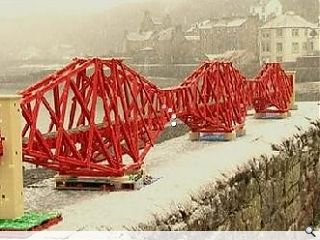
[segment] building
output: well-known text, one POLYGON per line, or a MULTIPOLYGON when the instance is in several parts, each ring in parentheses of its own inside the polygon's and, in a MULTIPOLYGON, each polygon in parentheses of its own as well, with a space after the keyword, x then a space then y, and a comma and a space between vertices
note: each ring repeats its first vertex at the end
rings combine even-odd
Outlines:
POLYGON ((297 15, 292 12, 288 12, 271 20, 264 25, 259 29, 259 35, 260 63, 267 62, 295 62, 298 57, 308 54, 308 48, 313 48, 316 46, 308 46, 308 42, 310 42, 311 33, 317 29, 317 25, 309 22, 297 15))
POLYGON ((200 31, 200 50, 202 54, 219 54, 224 53, 231 50, 246 50, 252 52, 256 56, 258 56, 257 34, 258 32, 258 18, 254 16, 250 16, 245 18, 241 17, 230 17, 226 18, 216 19, 207 20, 197 25, 200 31))
POLYGON ((307 50, 307 54, 310 55, 315 55, 320 56, 320 15, 318 18, 318 22, 317 27, 312 30, 309 35, 307 42, 307 46, 308 46, 307 50))
POLYGON ((156 35, 154 46, 159 58, 159 63, 191 63, 198 52, 199 40, 199 36, 186 36, 184 31, 182 29, 182 25, 177 25, 179 26, 169 28, 161 31, 156 35))
POLYGON ((150 13, 149 11, 145 11, 143 20, 142 20, 139 31, 140 32, 158 31, 162 29, 162 23, 159 19, 151 17, 150 13))
POLYGON ((128 56, 132 56, 134 62, 146 64, 151 63, 183 63, 191 61, 198 51, 197 47, 199 46, 200 39, 199 35, 186 35, 181 26, 174 26, 169 15, 164 16, 163 21, 155 20, 150 14, 147 10, 137 32, 125 32, 123 44, 123 53, 128 56))
POLYGON ((319 24, 317 28, 312 30, 309 35, 307 41, 307 55, 316 55, 320 56, 320 27, 319 24))
POLYGON ((136 52, 146 48, 153 48, 154 46, 153 41, 155 32, 154 31, 140 32, 127 32, 126 30, 124 38, 124 42, 123 53, 125 53, 129 55, 132 55, 136 53, 136 52))
POLYGON ((278 0, 257 0, 259 1, 255 5, 250 8, 250 13, 254 16, 258 16, 260 21, 265 22, 275 17, 282 15, 283 11, 282 5, 280 1, 278 0))
POLYGON ((130 55, 134 54, 139 51, 148 48, 154 48, 154 40, 159 32, 166 29, 173 27, 172 24, 170 15, 166 15, 162 21, 156 18, 151 17, 150 11, 145 11, 143 19, 139 27, 138 31, 132 32, 125 31, 123 43, 122 52, 130 55))

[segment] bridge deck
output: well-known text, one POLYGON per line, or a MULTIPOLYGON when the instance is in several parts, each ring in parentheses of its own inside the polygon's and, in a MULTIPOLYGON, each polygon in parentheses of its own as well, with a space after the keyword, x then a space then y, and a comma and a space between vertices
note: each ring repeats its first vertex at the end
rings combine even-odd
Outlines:
POLYGON ((209 143, 203 142, 190 142, 187 135, 170 140, 155 146, 145 158, 147 171, 154 177, 162 177, 156 182, 138 191, 130 192, 104 193, 83 192, 77 193, 55 192, 52 188, 53 181, 46 181, 40 184, 46 187, 39 189, 25 189, 27 207, 39 209, 40 206, 47 209, 61 209, 64 218, 62 222, 52 228, 54 230, 105 230, 107 226, 117 230, 123 230, 123 226, 131 226, 141 222, 145 222, 152 217, 153 212, 164 213, 169 207, 172 202, 180 203, 187 200, 190 192, 196 191, 203 185, 220 176, 221 172, 229 171, 246 162, 251 158, 263 154, 272 154, 270 143, 278 143, 298 132, 297 126, 306 129, 310 126, 310 119, 319 118, 319 106, 316 101, 311 103, 298 103, 299 109, 292 112, 292 117, 286 119, 270 120, 258 120, 249 115, 246 123, 247 135, 232 142, 213 142, 209 143))

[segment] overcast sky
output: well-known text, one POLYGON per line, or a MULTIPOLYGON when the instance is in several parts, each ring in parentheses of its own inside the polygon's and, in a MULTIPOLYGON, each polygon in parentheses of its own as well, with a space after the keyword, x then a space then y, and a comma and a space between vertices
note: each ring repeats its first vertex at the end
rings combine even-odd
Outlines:
POLYGON ((138 1, 140 0, 0 0, 0 17, 36 16, 39 15, 75 15, 88 14, 101 11, 112 6, 119 4, 130 2, 138 1))

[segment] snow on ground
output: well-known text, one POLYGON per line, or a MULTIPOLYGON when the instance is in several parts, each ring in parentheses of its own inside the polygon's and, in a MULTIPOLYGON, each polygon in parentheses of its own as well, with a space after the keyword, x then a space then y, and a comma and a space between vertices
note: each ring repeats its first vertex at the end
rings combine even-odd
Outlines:
POLYGON ((106 230, 110 228, 118 231, 152 219, 152 214, 159 214, 167 212, 172 204, 182 203, 188 200, 190 193, 198 191, 201 186, 211 182, 220 177, 222 172, 230 172, 246 162, 251 158, 263 154, 272 154, 271 143, 277 144, 298 132, 297 126, 306 130, 310 125, 310 119, 319 118, 319 103, 315 102, 298 103, 299 110, 292 112, 292 117, 287 119, 271 120, 257 120, 249 116, 246 123, 247 135, 230 142, 190 142, 187 135, 172 139, 157 145, 150 151, 145 160, 147 172, 154 177, 162 177, 158 181, 138 191, 122 192, 106 192, 58 191, 54 190, 53 178, 36 184, 37 188, 25 188, 25 195, 26 208, 36 210, 61 210, 64 220, 60 223, 50 230, 106 230))

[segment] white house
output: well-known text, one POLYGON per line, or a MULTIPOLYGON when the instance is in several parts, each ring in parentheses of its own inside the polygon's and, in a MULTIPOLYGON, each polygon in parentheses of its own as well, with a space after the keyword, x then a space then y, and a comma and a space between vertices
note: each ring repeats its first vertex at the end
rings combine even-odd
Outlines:
POLYGON ((271 20, 261 27, 260 26, 258 39, 259 43, 260 58, 260 62, 295 62, 297 57, 303 56, 308 54, 308 50, 310 46, 308 44, 310 37, 314 31, 318 29, 317 24, 311 23, 299 16, 294 14, 293 12, 288 12, 271 20))
POLYGON ((309 36, 308 41, 308 55, 320 55, 320 15, 318 18, 318 25, 316 29, 313 29, 309 36))
POLYGON ((274 17, 276 17, 282 14, 282 5, 280 1, 278 0, 258 0, 258 3, 250 8, 250 13, 254 16, 258 15, 260 20, 264 22, 265 22, 274 17))

